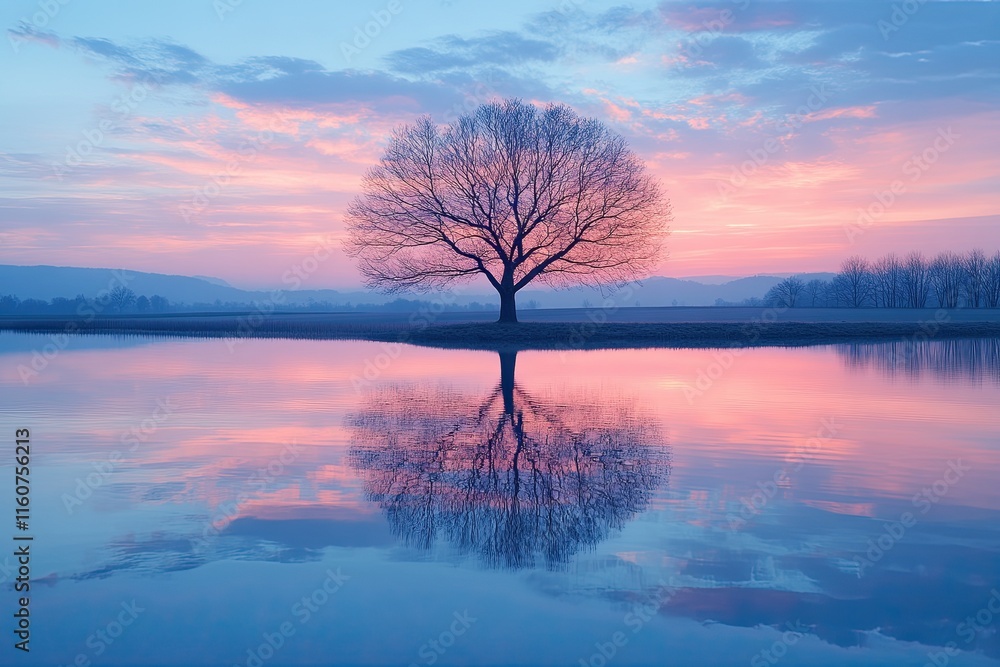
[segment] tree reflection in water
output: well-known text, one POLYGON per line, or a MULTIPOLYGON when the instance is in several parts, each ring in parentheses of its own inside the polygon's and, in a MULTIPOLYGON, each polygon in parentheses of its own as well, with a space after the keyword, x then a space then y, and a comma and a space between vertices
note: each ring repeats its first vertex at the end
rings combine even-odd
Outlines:
POLYGON ((932 341, 922 340, 909 340, 881 343, 863 343, 837 346, 837 350, 847 367, 852 370, 877 369, 890 377, 903 376, 916 380, 926 373, 945 381, 966 381, 978 384, 989 381, 1000 385, 1000 339, 989 338, 932 341))
POLYGON ((654 491, 669 477, 669 453, 653 420, 639 418, 622 400, 607 401, 598 396, 570 395, 535 397, 514 383, 515 354, 501 353, 501 383, 482 399, 449 387, 391 385, 370 393, 360 411, 347 417, 352 433, 351 464, 364 475, 366 496, 381 506, 395 535, 408 546, 429 549, 440 535, 464 553, 474 553, 489 567, 523 568, 543 564, 550 569, 566 562, 580 548, 592 548, 646 508, 654 491))

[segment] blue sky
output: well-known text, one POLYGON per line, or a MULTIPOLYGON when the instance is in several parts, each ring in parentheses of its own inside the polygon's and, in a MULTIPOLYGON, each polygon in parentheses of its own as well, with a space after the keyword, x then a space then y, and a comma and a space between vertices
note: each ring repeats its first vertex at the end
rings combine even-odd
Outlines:
MULTIPOLYGON (((577 1, 477 3, 466 0, 338 3, 211 0, 150 3, 13 0, 0 9, 5 35, 0 57, 0 263, 99 266, 219 276, 241 286, 274 285, 285 271, 320 245, 337 245, 343 233, 343 212, 394 127, 428 113, 442 123, 496 96, 565 103, 621 132, 663 183, 674 205, 670 257, 658 273, 676 275, 833 270, 848 254, 1000 247, 1000 123, 1000 11, 996 2, 927 2, 897 3, 728 0, 714 3, 577 1), (370 38, 354 43, 367 26, 370 38)), ((351 262, 337 250, 312 278, 314 287, 358 284, 351 262)))

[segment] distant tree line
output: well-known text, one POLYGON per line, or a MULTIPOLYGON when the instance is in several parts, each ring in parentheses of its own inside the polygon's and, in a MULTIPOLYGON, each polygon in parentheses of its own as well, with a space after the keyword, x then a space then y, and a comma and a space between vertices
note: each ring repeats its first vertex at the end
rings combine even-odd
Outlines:
POLYGON ((744 305, 800 307, 901 308, 1000 308, 1000 250, 990 257, 980 248, 965 253, 943 252, 930 259, 916 251, 903 256, 890 253, 874 261, 856 255, 845 260, 836 276, 830 282, 816 279, 806 282, 794 276, 783 280, 768 291, 762 299, 749 299, 744 305))
MULTIPOLYGON (((101 298, 89 298, 81 294, 73 298, 56 297, 51 300, 21 299, 13 295, 0 296, 0 315, 74 315, 87 316, 97 314, 151 314, 173 312, 244 312, 256 309, 257 303, 215 301, 211 303, 173 303, 159 295, 138 295, 128 288, 119 285, 101 298)), ((335 304, 328 301, 309 301, 303 304, 281 304, 279 311, 321 312, 409 312, 432 306, 431 302, 399 298, 387 303, 335 304)), ((498 311, 498 305, 473 301, 465 305, 447 304, 442 308, 447 311, 498 311)))
POLYGON ((80 293, 73 298, 57 297, 50 300, 32 299, 21 299, 14 295, 0 296, 0 314, 19 315, 54 314, 58 315, 77 314, 84 316, 92 314, 113 313, 145 313, 166 312, 176 309, 167 299, 159 295, 145 296, 137 296, 133 290, 119 286, 101 298, 89 298, 80 293))

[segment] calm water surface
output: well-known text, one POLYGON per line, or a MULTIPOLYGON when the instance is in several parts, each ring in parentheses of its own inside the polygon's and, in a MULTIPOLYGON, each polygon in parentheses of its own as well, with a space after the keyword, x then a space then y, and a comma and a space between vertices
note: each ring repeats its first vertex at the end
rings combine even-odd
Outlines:
MULTIPOLYGON (((21 379, 46 338, 6 334, 0 337, 0 391, 9 441, 20 427, 32 433, 32 643, 29 657, 3 647, 0 661, 9 664, 493 664, 606 665, 997 664, 1000 649, 1000 341, 748 350, 734 357, 712 349, 497 353, 436 350, 365 342, 75 339, 35 375, 21 379)), ((12 645, 13 559, 0 557, 5 641, 12 645)))

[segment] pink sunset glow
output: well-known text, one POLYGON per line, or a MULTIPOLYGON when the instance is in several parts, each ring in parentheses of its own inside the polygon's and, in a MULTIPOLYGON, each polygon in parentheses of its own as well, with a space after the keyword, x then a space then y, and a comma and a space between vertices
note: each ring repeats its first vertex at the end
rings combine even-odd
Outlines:
MULTIPOLYGON (((501 97, 567 103, 624 135, 666 189, 675 213, 668 256, 653 273, 673 276, 834 270, 849 255, 916 249, 928 253, 1000 245, 996 184, 1000 174, 1000 115, 986 88, 976 85, 989 44, 969 41, 947 26, 964 18, 943 13, 933 35, 901 34, 886 42, 876 31, 857 58, 846 57, 851 46, 837 42, 837 28, 857 24, 858 17, 801 3, 699 8, 664 3, 617 17, 584 10, 544 18, 525 8, 522 31, 481 35, 483 26, 440 26, 439 34, 462 29, 475 36, 449 42, 428 26, 372 46, 378 55, 365 70, 298 57, 294 43, 283 57, 204 56, 197 36, 187 46, 115 37, 75 36, 71 24, 54 31, 11 29, 23 57, 54 60, 106 79, 107 97, 63 102, 64 131, 53 132, 30 120, 31 95, 17 104, 21 149, 0 154, 11 169, 1 173, 4 259, 7 263, 122 267, 136 270, 218 276, 243 287, 278 287, 285 272, 321 245, 335 249, 311 279, 310 288, 358 285, 359 273, 340 250, 346 206, 359 190, 362 176, 378 159, 394 127, 427 114, 444 124, 482 102, 501 97), (931 65, 937 49, 959 54, 940 64, 960 88, 936 91, 913 56, 919 45, 931 65), (906 189, 857 236, 845 232, 898 179, 906 189), (644 36, 636 46, 601 56, 587 46, 630 31, 644 36), (521 65, 491 61, 492 40, 521 40, 521 65), (890 83, 911 76, 909 85, 890 83)), ((251 8, 243 8, 245 20, 267 21, 251 8)))
MULTIPOLYGON (((794 498, 819 496, 838 513, 872 514, 872 507, 835 504, 859 495, 909 502, 916 480, 933 480, 956 458, 982 469, 1000 467, 1000 453, 982 445, 998 427, 993 409, 972 399, 982 388, 959 376, 944 385, 929 375, 921 383, 900 382, 874 368, 852 368, 836 347, 819 350, 746 349, 731 362, 723 380, 705 386, 702 379, 726 352, 717 350, 624 350, 568 353, 520 352, 517 357, 515 402, 529 400, 543 406, 559 406, 558 423, 571 431, 586 431, 599 411, 601 425, 625 418, 649 425, 654 447, 673 447, 671 488, 698 489, 702 477, 725 469, 728 481, 716 503, 734 502, 754 492, 757 480, 773 475, 776 462, 781 462, 789 481, 781 492, 794 498), (957 428, 979 432, 976 438, 953 439, 957 428), (597 387, 585 384, 586 378, 616 378, 597 387), (585 410, 592 402, 602 410, 585 410)), ((273 464, 284 472, 239 503, 237 516, 372 513, 346 455, 355 433, 347 417, 378 407, 376 387, 411 388, 416 392, 405 405, 419 405, 424 418, 458 423, 481 406, 500 385, 500 370, 497 353, 406 347, 374 384, 363 380, 364 362, 385 350, 379 343, 299 341, 294 347, 267 340, 245 341, 231 357, 222 340, 157 344, 145 364, 130 367, 116 362, 130 350, 80 351, 68 357, 31 392, 54 392, 72 402, 72 420, 89 413, 106 413, 123 400, 120 387, 143 387, 128 398, 132 414, 149 414, 156 408, 160 387, 185 382, 192 390, 168 397, 174 413, 134 452, 126 453, 127 468, 186 471, 159 479, 144 479, 144 484, 175 484, 175 495, 164 502, 198 497, 213 510, 232 500, 231 483, 245 484, 273 464), (74 394, 64 377, 86 378, 89 398, 74 394), (430 376, 437 377, 436 389, 423 387, 430 376), (327 353, 334 346, 344 353, 334 356, 327 353)), ((1000 505, 1000 492, 988 477, 970 477, 948 497, 947 504, 988 508, 1000 505)), ((114 450, 128 423, 87 434, 114 450)))

